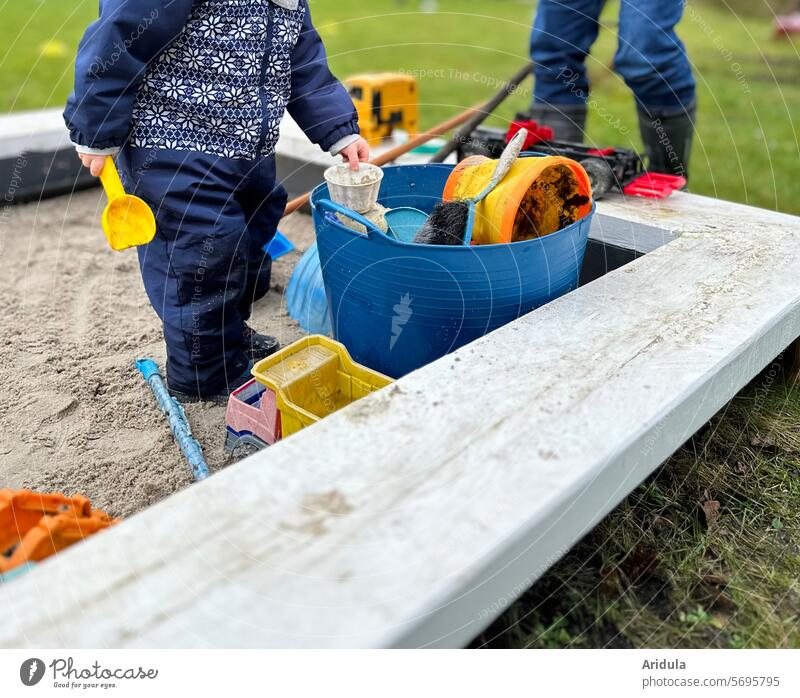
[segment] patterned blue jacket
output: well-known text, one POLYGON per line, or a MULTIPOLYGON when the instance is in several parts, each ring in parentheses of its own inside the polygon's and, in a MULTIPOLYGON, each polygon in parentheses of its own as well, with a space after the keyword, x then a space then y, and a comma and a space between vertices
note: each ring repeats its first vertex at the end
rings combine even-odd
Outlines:
POLYGON ((83 152, 113 152, 127 142, 136 147, 195 151, 236 159, 256 159, 274 154, 279 124, 286 108, 311 140, 326 150, 353 139, 358 132, 356 112, 345 89, 330 72, 321 39, 311 23, 306 0, 100 0, 100 18, 88 28, 78 50, 74 91, 68 101, 64 116, 74 144, 83 152))

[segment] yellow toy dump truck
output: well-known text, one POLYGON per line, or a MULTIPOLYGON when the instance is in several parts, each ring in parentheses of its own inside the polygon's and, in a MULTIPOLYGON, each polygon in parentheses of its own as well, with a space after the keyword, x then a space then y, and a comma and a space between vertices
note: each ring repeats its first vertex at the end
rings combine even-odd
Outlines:
POLYGON ((412 76, 394 73, 362 74, 353 76, 344 81, 357 110, 361 135, 372 145, 377 145, 384 139, 390 137, 396 127, 405 130, 411 138, 418 133, 418 92, 416 80, 412 76))

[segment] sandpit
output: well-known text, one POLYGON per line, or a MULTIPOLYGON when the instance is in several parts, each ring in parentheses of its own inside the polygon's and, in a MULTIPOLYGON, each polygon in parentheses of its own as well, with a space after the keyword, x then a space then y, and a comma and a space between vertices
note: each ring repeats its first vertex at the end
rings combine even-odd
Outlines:
MULTIPOLYGON (((191 475, 147 386, 133 366, 134 358, 151 355, 163 369, 165 355, 159 322, 146 297, 139 274, 135 250, 115 253, 108 247, 99 224, 104 199, 96 190, 5 209, 0 227, 0 307, 3 313, 0 335, 0 486, 83 494, 114 516, 128 516, 191 484, 191 475)), ((254 307, 251 325, 276 336, 286 345, 304 334, 287 313, 282 294, 301 253, 314 241, 310 217, 295 213, 280 225, 298 249, 274 262, 271 292, 254 307)), ((187 415, 213 472, 231 463, 222 451, 225 407, 199 404, 186 406, 187 415)))

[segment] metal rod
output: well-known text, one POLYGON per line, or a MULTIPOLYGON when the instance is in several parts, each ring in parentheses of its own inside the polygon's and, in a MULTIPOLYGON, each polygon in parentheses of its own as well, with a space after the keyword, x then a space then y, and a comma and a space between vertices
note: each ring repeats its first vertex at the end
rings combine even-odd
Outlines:
POLYGON ((519 86, 533 71, 533 63, 528 63, 515 74, 496 95, 486 102, 452 137, 449 142, 432 156, 430 163, 441 163, 464 142, 468 139, 473 130, 478 126, 510 95, 516 90, 519 86))
MULTIPOLYGON (((394 147, 387 151, 378 155, 370 161, 373 165, 381 166, 390 162, 418 147, 458 126, 474 115, 482 115, 485 105, 481 103, 466 110, 402 144, 394 147)), ((283 213, 283 217, 287 216, 308 203, 312 192, 308 192, 288 202, 283 213)))
POLYGON ((191 429, 182 406, 175 398, 170 395, 164 383, 156 363, 151 359, 136 359, 135 364, 154 394, 161 410, 166 416, 173 435, 190 467, 195 481, 205 480, 209 475, 208 466, 203 456, 202 447, 192 435, 191 429))

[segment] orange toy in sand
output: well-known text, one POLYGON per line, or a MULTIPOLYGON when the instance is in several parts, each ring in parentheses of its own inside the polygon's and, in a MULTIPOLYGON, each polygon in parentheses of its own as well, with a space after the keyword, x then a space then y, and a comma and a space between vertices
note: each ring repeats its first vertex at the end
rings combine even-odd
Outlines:
POLYGON ((70 497, 57 493, 46 494, 23 490, 0 489, 0 575, 28 563, 38 562, 99 531, 118 523, 119 519, 113 519, 101 510, 92 508, 88 499, 80 495, 70 497))

